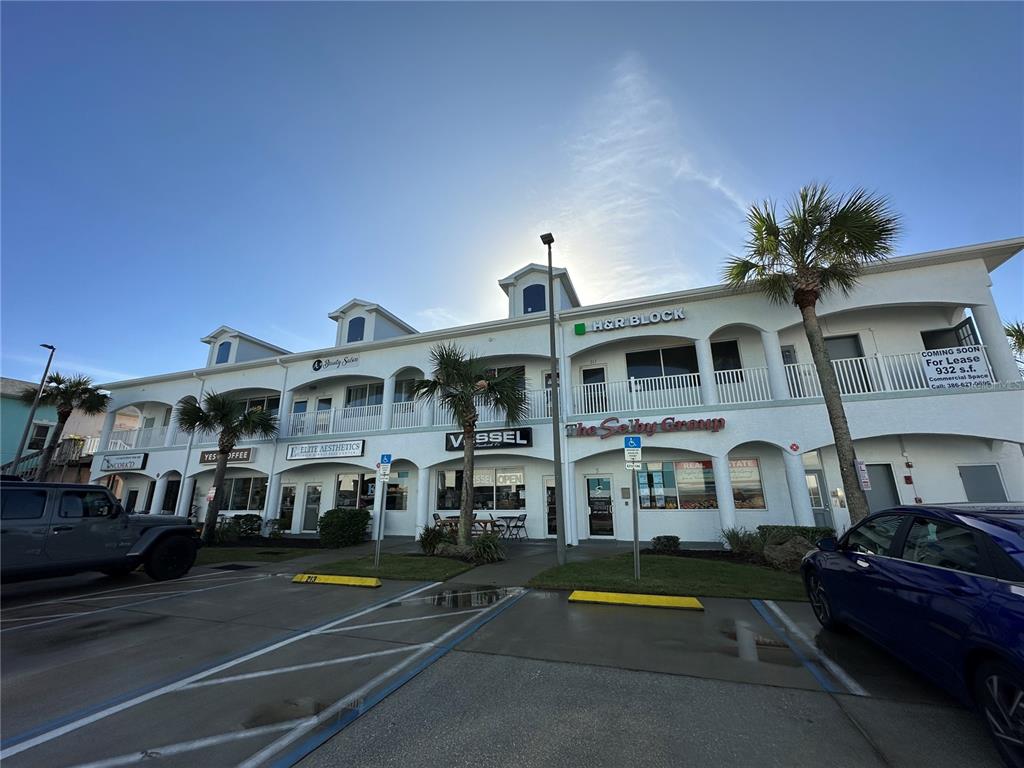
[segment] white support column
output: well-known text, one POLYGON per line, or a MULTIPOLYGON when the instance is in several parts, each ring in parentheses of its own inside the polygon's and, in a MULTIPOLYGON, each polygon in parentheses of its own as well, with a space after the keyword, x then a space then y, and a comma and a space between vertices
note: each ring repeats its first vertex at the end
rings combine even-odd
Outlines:
POLYGON ((166 472, 157 479, 149 511, 152 514, 158 514, 162 513, 162 507, 166 492, 169 478, 166 472))
POLYGON ((702 405, 715 405, 719 403, 717 388, 714 374, 713 359, 710 340, 706 338, 695 339, 695 344, 699 368, 702 405))
POLYGON ((195 490, 195 476, 189 476, 182 479, 179 495, 178 502, 176 506, 175 515, 182 517, 187 517, 189 513, 195 490))
POLYGON ((107 446, 117 415, 115 410, 109 410, 106 414, 104 420, 100 436, 98 451, 103 452, 107 451, 107 446))
POLYGON ((576 461, 563 461, 564 470, 562 487, 563 493, 563 505, 564 521, 567 543, 575 546, 579 544, 576 508, 575 479, 576 461))
POLYGON ((425 401, 418 401, 417 405, 422 409, 421 425, 425 427, 430 427, 434 426, 435 420, 435 409, 436 405, 435 401, 433 399, 425 401))
POLYGON ((396 380, 393 374, 384 379, 383 387, 382 414, 381 429, 387 431, 391 429, 392 425, 393 406, 395 393, 396 380))
POLYGON ((811 526, 815 524, 807 486, 805 469, 800 455, 781 448, 784 462, 787 481, 794 519, 794 524, 801 526, 811 526))
POLYGON ((984 305, 976 305, 971 307, 971 312, 981 336, 981 343, 985 345, 990 366, 995 379, 1001 382, 1020 381, 1021 376, 1014 359, 1005 335, 1003 324, 993 303, 984 305))
POLYGON ((724 457, 712 457, 713 470, 715 482, 717 501, 720 517, 720 525, 723 530, 736 527, 736 513, 729 469, 728 456, 724 457))
POLYGON ((773 400, 790 399, 789 391, 781 349, 778 331, 761 331, 762 342, 768 373, 771 396, 773 400))
POLYGON ((279 511, 281 480, 281 473, 272 473, 269 479, 265 504, 264 522, 279 518, 279 511))
POLYGON ((415 535, 418 537, 421 532, 428 526, 430 491, 430 472, 429 468, 419 467, 417 471, 416 519, 416 530, 415 535))
POLYGON ((291 390, 282 390, 280 394, 278 416, 279 432, 279 436, 284 437, 288 436, 290 429, 290 421, 294 398, 294 392, 291 390))
POLYGON ((163 446, 167 448, 173 447, 175 437, 177 430, 177 421, 174 409, 172 408, 171 414, 164 439, 163 446))

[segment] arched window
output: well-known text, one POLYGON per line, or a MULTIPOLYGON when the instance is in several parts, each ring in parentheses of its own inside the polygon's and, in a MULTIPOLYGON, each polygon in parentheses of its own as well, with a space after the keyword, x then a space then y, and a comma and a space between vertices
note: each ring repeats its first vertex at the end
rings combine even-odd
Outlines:
POLYGON ((220 364, 228 362, 231 350, 231 341, 224 341, 219 344, 217 351, 215 364, 220 364))
POLYGON ((348 321, 347 341, 348 343, 362 341, 364 337, 365 321, 365 317, 354 317, 348 321))
POLYGON ((542 284, 535 284, 527 286, 523 290, 523 298, 524 314, 543 311, 546 309, 545 300, 546 293, 545 288, 542 284))

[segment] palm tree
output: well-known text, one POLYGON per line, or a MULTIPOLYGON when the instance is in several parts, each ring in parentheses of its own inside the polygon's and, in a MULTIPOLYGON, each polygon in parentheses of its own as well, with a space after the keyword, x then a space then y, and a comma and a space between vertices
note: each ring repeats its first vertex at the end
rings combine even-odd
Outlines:
POLYGON ((900 216, 892 211, 887 199, 858 188, 845 195, 834 193, 824 184, 812 184, 802 188, 787 208, 784 219, 778 221, 773 201, 752 205, 747 215, 749 235, 745 256, 728 259, 724 272, 725 282, 736 288, 750 284, 761 290, 771 300, 780 304, 793 304, 799 309, 831 425, 851 520, 855 523, 869 514, 867 499, 859 484, 855 468, 855 453, 835 371, 830 361, 816 311, 817 302, 825 295, 836 292, 848 295, 857 284, 865 265, 885 260, 891 253, 901 227, 900 216))
POLYGON ((488 406, 505 415, 507 423, 514 423, 523 419, 528 411, 522 377, 510 371, 499 373, 489 370, 477 356, 467 353, 453 342, 435 344, 430 353, 433 366, 432 378, 416 381, 413 391, 414 396, 422 402, 435 401, 452 412, 463 433, 463 479, 461 493, 459 539, 461 545, 469 545, 473 511, 473 484, 475 439, 475 430, 479 417, 478 406, 488 406))
MULTIPOLYGON (((110 402, 110 395, 100 391, 87 376, 79 375, 67 377, 55 371, 47 376, 38 404, 55 407, 58 415, 58 422, 44 448, 35 476, 40 480, 44 480, 67 421, 76 409, 87 415, 95 415, 106 411, 110 402)), ((21 396, 26 403, 33 403, 36 393, 36 389, 28 389, 21 396)))
POLYGON ((1004 326, 1004 330, 1014 355, 1015 360, 1019 368, 1024 372, 1024 322, 1018 321, 1013 323, 1008 323, 1004 326))
POLYGON ((214 500, 208 505, 202 535, 203 544, 209 544, 213 542, 217 516, 224 503, 224 479, 229 455, 239 440, 255 438, 272 439, 278 435, 278 418, 260 408, 246 410, 244 404, 227 395, 210 392, 205 395, 201 406, 195 397, 188 397, 180 403, 177 409, 177 426, 188 435, 197 432, 216 433, 218 442, 217 459, 213 483, 215 490, 214 500))

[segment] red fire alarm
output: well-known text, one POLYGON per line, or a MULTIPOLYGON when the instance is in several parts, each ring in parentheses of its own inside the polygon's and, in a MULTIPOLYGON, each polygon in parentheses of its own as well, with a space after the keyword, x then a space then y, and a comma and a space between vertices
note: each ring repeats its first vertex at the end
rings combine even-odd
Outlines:
POLYGON ((789 447, 791 451, 796 452, 799 450, 799 444, 795 443, 791 443, 789 447))
POLYGON ((903 479, 904 479, 905 484, 909 484, 907 485, 913 484, 913 479, 911 475, 905 475, 903 479))
POLYGON ((913 468, 913 462, 909 461, 906 461, 905 463, 905 467, 909 469, 909 468, 913 468))

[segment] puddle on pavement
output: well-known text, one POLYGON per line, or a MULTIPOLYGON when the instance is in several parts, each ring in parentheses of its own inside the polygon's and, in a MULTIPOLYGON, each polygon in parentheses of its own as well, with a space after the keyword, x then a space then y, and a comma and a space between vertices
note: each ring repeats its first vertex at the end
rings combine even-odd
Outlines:
POLYGON ((468 586, 464 588, 443 590, 426 598, 411 598, 407 601, 397 601, 389 603, 387 607, 395 607, 408 604, 427 605, 457 609, 485 607, 493 604, 510 595, 518 592, 520 588, 473 586, 468 586))
POLYGON ((719 634, 731 642, 725 647, 719 648, 718 652, 746 661, 792 667, 800 667, 800 662, 790 650, 786 643, 780 639, 757 632, 752 623, 742 619, 733 619, 720 625, 719 634))

